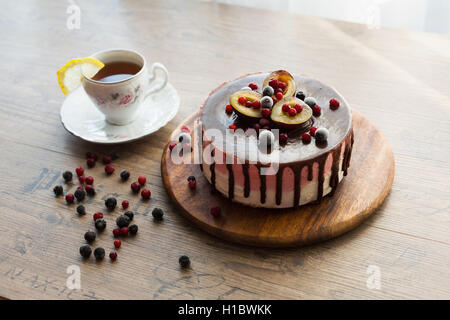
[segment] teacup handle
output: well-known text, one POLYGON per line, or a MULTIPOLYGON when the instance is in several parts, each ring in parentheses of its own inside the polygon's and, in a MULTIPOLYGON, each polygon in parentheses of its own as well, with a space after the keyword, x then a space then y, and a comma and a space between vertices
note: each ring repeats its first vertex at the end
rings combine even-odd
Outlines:
POLYGON ((163 73, 163 81, 160 85, 151 88, 146 92, 145 97, 147 97, 152 94, 157 92, 164 88, 167 85, 168 81, 168 71, 164 65, 158 62, 154 62, 151 67, 151 71, 149 77, 149 86, 156 78, 156 70, 160 69, 163 73))

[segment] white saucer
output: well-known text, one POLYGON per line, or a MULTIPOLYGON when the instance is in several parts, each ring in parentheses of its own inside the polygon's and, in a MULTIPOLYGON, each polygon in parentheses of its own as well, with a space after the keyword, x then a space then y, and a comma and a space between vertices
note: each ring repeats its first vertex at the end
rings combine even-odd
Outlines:
POLYGON ((66 130, 72 134, 84 140, 95 143, 106 144, 112 144, 132 141, 148 135, 158 130, 169 122, 175 116, 178 111, 180 102, 177 92, 169 82, 165 88, 160 91, 149 96, 143 103, 139 111, 140 113, 136 120, 129 124, 121 126, 113 125, 105 121, 105 117, 93 104, 81 86, 67 96, 62 105, 60 113, 62 123, 66 130))

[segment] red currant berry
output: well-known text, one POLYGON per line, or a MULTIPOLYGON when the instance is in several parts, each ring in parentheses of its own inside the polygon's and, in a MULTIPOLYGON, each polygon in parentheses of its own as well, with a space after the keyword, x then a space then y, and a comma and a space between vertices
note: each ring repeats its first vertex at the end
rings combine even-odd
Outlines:
POLYGON ((277 92, 275 95, 278 100, 281 100, 283 98, 283 94, 281 92, 277 92))
POLYGON ((335 110, 339 108, 340 104, 339 101, 333 98, 333 100, 332 98, 329 102, 329 105, 331 110, 335 110))
POLYGON ((122 207, 123 209, 127 209, 129 206, 129 202, 127 200, 123 200, 122 203, 122 207))
POLYGON ((317 127, 311 127, 309 131, 310 135, 314 137, 315 135, 315 133, 317 129, 317 127))
POLYGON ((279 89, 280 88, 282 90, 284 90, 286 87, 286 83, 282 81, 278 81, 277 85, 279 89))
POLYGON ((145 185, 146 181, 146 177, 142 176, 139 176, 138 179, 138 181, 141 186, 145 185))
POLYGON ((83 176, 84 172, 84 169, 82 167, 78 167, 77 169, 76 167, 76 173, 78 177, 83 176))
POLYGON ((115 261, 117 258, 118 254, 115 252, 110 252, 109 256, 112 261, 115 261))
POLYGON ((318 105, 316 105, 312 107, 313 113, 313 115, 317 117, 321 115, 321 107, 318 105))
POLYGON ((119 237, 120 235, 120 229, 117 228, 112 231, 114 237, 119 237))
POLYGON ((115 170, 114 166, 110 165, 112 164, 107 164, 105 167, 105 172, 109 175, 111 175, 114 171, 115 170))
POLYGON ((227 114, 231 114, 233 111, 233 109, 231 105, 229 104, 227 104, 225 109, 227 114))
POLYGON ((87 163, 86 161, 88 167, 91 168, 95 166, 95 160, 92 158, 87 159, 87 163))
POLYGON ((66 202, 69 204, 73 203, 74 201, 74 195, 70 193, 66 195, 65 198, 66 202))
POLYGON ((84 184, 86 179, 84 176, 79 176, 78 179, 80 183, 80 184, 84 184))
POLYGON ((99 219, 102 219, 104 217, 102 212, 97 212, 93 214, 93 220, 95 221, 99 219))
POLYGON ((210 210, 210 214, 215 217, 219 217, 221 212, 221 211, 220 207, 216 206, 214 208, 213 206, 210 210))
POLYGON ((194 180, 192 180, 188 182, 189 188, 194 189, 195 189, 196 183, 196 181, 194 180))
POLYGON ((257 90, 258 89, 258 85, 255 83, 253 82, 249 84, 248 87, 249 87, 253 90, 257 90))
POLYGON ((301 137, 303 143, 307 144, 311 142, 311 135, 308 133, 303 133, 301 137))
POLYGON ((282 132, 279 136, 279 140, 280 144, 286 144, 288 139, 288 138, 287 134, 283 133, 282 132))
POLYGON ((91 185, 93 185, 94 181, 94 178, 91 176, 87 176, 85 180, 86 184, 91 185))
POLYGON ((269 80, 269 84, 268 82, 269 86, 270 86, 275 89, 276 87, 277 89, 278 81, 278 80, 274 78, 272 78, 269 80))
POLYGON ((288 112, 289 116, 294 117, 292 116, 296 116, 297 112, 297 110, 293 108, 290 108, 288 112))
POLYGON ((229 129, 233 130, 233 131, 237 129, 237 126, 235 124, 231 124, 230 126, 229 124, 229 129))
POLYGON ((259 100, 256 100, 252 102, 252 107, 255 109, 259 109, 261 106, 261 104, 259 100))
POLYGON ((122 227, 120 230, 120 236, 128 236, 128 231, 129 231, 127 227, 122 227))
POLYGON ((269 118, 271 114, 271 110, 268 108, 262 108, 261 113, 264 118, 269 118))
POLYGON ((111 163, 112 160, 110 156, 104 156, 102 160, 104 164, 108 164, 111 163))
POLYGON ((121 246, 121 241, 119 240, 114 240, 114 244, 115 248, 120 248, 121 246))
POLYGON ((145 200, 149 199, 151 197, 151 193, 150 190, 146 189, 143 189, 141 192, 141 197, 145 200))
POLYGON ((242 105, 246 105, 247 101, 245 97, 241 96, 240 98, 239 96, 238 103, 242 105))
POLYGON ((296 113, 301 113, 303 108, 300 104, 296 104, 292 107, 298 112, 296 113))
POLYGON ((133 182, 131 185, 131 187, 132 191, 136 193, 140 190, 141 186, 138 182, 133 182))
POLYGON ((282 111, 285 112, 289 112, 290 108, 290 105, 286 103, 287 104, 283 104, 282 107, 282 111))

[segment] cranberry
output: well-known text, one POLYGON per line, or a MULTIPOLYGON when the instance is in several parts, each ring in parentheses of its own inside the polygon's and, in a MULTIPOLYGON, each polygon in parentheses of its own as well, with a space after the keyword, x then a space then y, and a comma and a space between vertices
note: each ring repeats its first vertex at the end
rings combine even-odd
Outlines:
POLYGON ((120 235, 123 236, 128 236, 128 231, 129 233, 128 227, 124 227, 120 228, 120 235))
POLYGON ((150 190, 146 189, 143 189, 141 192, 141 197, 145 200, 149 199, 151 197, 151 193, 150 190))
POLYGON ((121 244, 121 241, 119 240, 115 240, 114 243, 115 248, 120 248, 121 244))
POLYGON ((105 167, 105 172, 109 175, 111 175, 114 171, 115 170, 114 166, 110 165, 112 164, 107 164, 105 167))
POLYGON ((115 252, 110 252, 109 256, 112 261, 115 261, 117 258, 118 254, 115 252))
POLYGON ((131 185, 131 187, 132 191, 136 193, 140 190, 141 186, 138 182, 133 182, 131 185))
POLYGON ((76 167, 76 173, 78 177, 83 176, 84 172, 84 169, 82 167, 78 167, 77 169, 76 167))
POLYGON ((311 142, 311 135, 308 133, 303 133, 301 137, 303 143, 307 144, 311 142))
POLYGON ((246 101, 245 107, 246 106, 248 108, 252 108, 253 106, 252 101, 248 101, 250 100, 246 101))
POLYGON ((127 209, 129 206, 129 202, 127 200, 123 200, 122 203, 122 207, 123 209, 127 209))
POLYGON ((213 206, 210 210, 211 215, 215 217, 219 217, 221 212, 221 211, 220 207, 216 206, 214 208, 213 206))
POLYGON ((86 161, 88 167, 91 168, 95 166, 95 160, 92 158, 87 159, 87 163, 86 161))
POLYGON ((229 104, 227 104, 225 109, 227 114, 231 114, 233 111, 233 109, 231 105, 229 104))
POLYGON ((97 155, 93 153, 89 152, 86 153, 86 158, 89 159, 94 159, 92 160, 97 161, 97 155))
POLYGON ((268 108, 262 108, 261 113, 264 118, 269 118, 271 114, 271 110, 268 108))
POLYGON ((278 87, 279 88, 283 90, 285 89, 287 85, 286 84, 286 83, 282 81, 278 81, 277 85, 278 87))
POLYGON ((272 98, 273 102, 273 106, 274 105, 278 102, 278 99, 274 97, 272 98))
POLYGON ((114 237, 119 237, 120 233, 120 229, 116 228, 115 230, 114 228, 112 232, 114 237))
POLYGON ((296 113, 301 113, 303 108, 300 104, 296 104, 292 107, 298 112, 296 113))
POLYGON ((277 87, 275 90, 275 94, 278 93, 283 93, 283 90, 281 88, 277 87))
POLYGON ((281 92, 277 92, 275 95, 275 97, 279 100, 281 100, 283 98, 283 94, 281 92))
POLYGON ((74 201, 74 195, 70 193, 66 195, 65 198, 66 202, 69 204, 73 203, 74 201))
POLYGON ((86 179, 84 176, 79 176, 78 179, 80 183, 80 184, 84 184, 86 179))
POLYGON ((286 103, 287 104, 283 104, 282 107, 282 111, 285 112, 289 112, 290 108, 290 105, 286 103))
POLYGON ((183 132, 190 133, 190 129, 186 126, 184 124, 181 128, 182 133, 183 132))
POLYGON ((176 144, 177 143, 172 143, 170 144, 169 145, 169 150, 171 151, 175 148, 176 144))
POLYGON ((268 119, 262 118, 259 121, 259 125, 262 127, 268 126, 270 125, 270 121, 268 119))
POLYGON ((242 105, 246 105, 247 101, 245 97, 241 96, 240 98, 239 96, 238 103, 242 105))
POLYGON ((275 89, 276 87, 277 89, 278 81, 278 80, 274 78, 272 78, 269 80, 269 84, 268 82, 269 86, 270 86, 275 89))
POLYGON ((297 112, 297 110, 293 108, 290 108, 288 112, 289 116, 294 117, 292 116, 296 116, 297 112))
POLYGON ((91 185, 93 185, 94 181, 94 178, 91 176, 87 176, 85 180, 86 184, 91 185))
POLYGON ((249 84, 248 87, 249 87, 253 90, 257 90, 258 89, 258 85, 255 83, 253 82, 249 84))
POLYGON ((310 135, 314 137, 315 135, 315 133, 317 129, 317 127, 311 127, 309 131, 310 135))
POLYGON ((145 185, 146 181, 146 177, 142 176, 139 176, 138 179, 138 181, 141 186, 145 185))
POLYGON ((110 164, 112 160, 110 156, 104 156, 102 160, 104 164, 110 164))
POLYGON ((233 130, 233 131, 237 129, 237 126, 235 124, 231 124, 230 126, 229 124, 229 129, 233 130))
POLYGON ((261 104, 259 100, 256 100, 252 102, 252 107, 255 109, 259 109, 261 106, 261 104))
POLYGON ((194 180, 192 180, 188 182, 189 188, 194 189, 195 189, 196 183, 196 181, 194 180))
POLYGON ((316 105, 312 107, 313 113, 313 115, 317 117, 321 115, 321 107, 318 105, 316 105))
POLYGON ((339 101, 333 98, 333 100, 332 98, 329 102, 329 105, 331 110, 335 110, 339 108, 340 104, 339 101))
POLYGON ((287 134, 283 133, 282 132, 279 136, 279 140, 280 144, 286 144, 288 139, 288 138, 287 134))
POLYGON ((97 212, 93 214, 93 220, 95 221, 99 219, 102 219, 104 217, 102 212, 97 212))

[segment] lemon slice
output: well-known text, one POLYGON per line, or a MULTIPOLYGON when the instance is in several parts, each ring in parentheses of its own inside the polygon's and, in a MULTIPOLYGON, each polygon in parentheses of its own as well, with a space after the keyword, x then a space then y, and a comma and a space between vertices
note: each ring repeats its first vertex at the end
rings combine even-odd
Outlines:
POLYGON ((61 88, 62 92, 66 95, 75 89, 80 85, 83 78, 83 75, 89 78, 94 76, 100 69, 104 67, 104 64, 98 60, 94 58, 82 58, 78 59, 73 59, 66 63, 61 69, 57 71, 58 82, 61 88))

